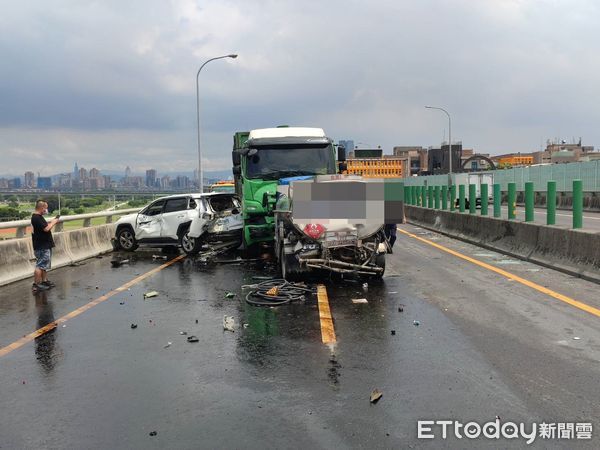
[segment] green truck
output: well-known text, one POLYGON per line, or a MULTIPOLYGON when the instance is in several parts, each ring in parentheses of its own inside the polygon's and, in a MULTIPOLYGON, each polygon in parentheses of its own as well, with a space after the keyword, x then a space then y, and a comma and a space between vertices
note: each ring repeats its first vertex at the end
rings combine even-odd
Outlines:
MULTIPOLYGON (((246 249, 262 244, 272 244, 283 278, 290 280, 298 279, 315 272, 374 278, 381 278, 385 270, 385 255, 390 249, 384 226, 391 211, 402 213, 401 183, 338 173, 346 170, 345 149, 335 146, 320 128, 278 127, 236 133, 234 137, 233 170, 236 193, 242 199, 243 239, 246 249)), ((400 218, 389 223, 400 223, 400 218)))
POLYGON ((336 156, 336 147, 320 128, 310 128, 281 126, 274 128, 258 129, 247 132, 235 132, 232 156, 234 181, 236 193, 242 201, 244 226, 243 231, 243 241, 246 249, 261 243, 270 243, 274 242, 275 221, 273 212, 276 201, 276 192, 279 179, 332 174, 338 173, 338 161, 345 161, 345 149, 339 148, 336 156))

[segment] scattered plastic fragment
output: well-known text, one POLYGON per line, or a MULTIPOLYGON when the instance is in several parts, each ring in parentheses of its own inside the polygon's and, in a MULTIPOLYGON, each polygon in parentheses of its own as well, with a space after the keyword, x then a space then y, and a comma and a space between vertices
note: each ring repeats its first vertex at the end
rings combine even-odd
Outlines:
POLYGON ((112 260, 111 263, 112 267, 115 268, 122 266, 123 264, 127 264, 129 263, 129 259, 126 259, 122 260, 112 260))
POLYGON ((273 287, 269 289, 266 293, 266 295, 274 297, 278 296, 279 290, 278 286, 273 286, 273 287))
POLYGON ((118 304, 123 305, 125 304, 125 302, 121 302, 118 304))
POLYGON ((417 320, 413 320, 413 325, 418 326, 420 325, 420 322, 417 320))
POLYGON ((580 340, 581 338, 576 336, 572 338, 574 339, 572 340, 580 340))
POLYGON ((225 295, 226 298, 231 298, 235 297, 236 294, 231 292, 227 292, 225 295))
POLYGON ((187 338, 187 342, 194 343, 199 342, 199 339, 195 336, 191 335, 193 336, 188 336, 187 338))
POLYGON ((231 316, 225 316, 227 315, 223 316, 223 326, 224 330, 234 332, 235 325, 235 321, 233 317, 231 316))
POLYGON ((248 323, 244 323, 243 326, 244 329, 248 328, 249 324, 248 323))
POLYGON ((368 302, 366 298, 354 298, 356 299, 352 299, 352 303, 357 304, 367 304, 368 302))
POLYGON ((198 319, 196 319, 195 322, 197 325, 199 323, 198 319))
POLYGON ((373 390, 370 396, 370 402, 373 403, 377 403, 382 396, 383 395, 381 391, 377 388, 373 390))
POLYGON ((151 436, 155 436, 157 435, 157 431, 152 431, 148 434, 151 436))
POLYGON ((266 276, 253 276, 252 279, 257 280, 272 280, 273 278, 274 277, 266 276))
POLYGON ((146 293, 143 295, 144 299, 155 297, 159 295, 157 291, 149 291, 151 292, 146 293))
POLYGON ((366 283, 363 283, 362 287, 364 290, 368 290, 368 283, 364 282, 366 283))
POLYGON ((167 260, 168 257, 165 255, 152 255, 152 259, 155 260, 167 260))
POLYGON ((172 344, 172 342, 168 342, 164 347, 165 349, 170 347, 172 344))
POLYGON ((182 335, 187 335, 187 332, 185 331, 180 331, 179 334, 182 335))
POLYGON ((137 324, 133 323, 131 325, 131 329, 135 329, 137 328, 137 324))
POLYGON ((391 291, 393 292, 389 292, 389 294, 396 294, 399 292, 395 291, 391 291))
POLYGON ((391 335, 395 335, 396 334, 396 330, 391 330, 391 335))
POLYGON ((405 309, 401 306, 399 307, 398 308, 398 312, 403 312, 404 310, 405 309))
POLYGON ((66 328, 66 324, 65 326, 63 323, 62 328, 66 328))

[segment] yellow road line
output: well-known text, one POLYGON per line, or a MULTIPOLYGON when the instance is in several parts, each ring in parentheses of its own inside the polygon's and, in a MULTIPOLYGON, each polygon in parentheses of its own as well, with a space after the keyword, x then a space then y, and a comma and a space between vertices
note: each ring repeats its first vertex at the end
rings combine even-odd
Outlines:
POLYGON ((56 328, 58 324, 62 324, 112 297, 117 294, 122 292, 134 285, 182 259, 186 256, 181 255, 139 276, 119 287, 76 309, 54 321, 35 331, 0 349, 0 357, 2 357, 56 328))
POLYGON ((336 343, 336 337, 331 313, 328 298, 326 287, 320 283, 317 288, 317 294, 322 340, 323 343, 327 344, 336 343))
POLYGON ((465 255, 436 243, 423 238, 398 228, 399 231, 404 234, 427 244, 445 252, 508 278, 561 301, 600 318, 600 309, 597 308, 542 286, 504 270, 465 255))

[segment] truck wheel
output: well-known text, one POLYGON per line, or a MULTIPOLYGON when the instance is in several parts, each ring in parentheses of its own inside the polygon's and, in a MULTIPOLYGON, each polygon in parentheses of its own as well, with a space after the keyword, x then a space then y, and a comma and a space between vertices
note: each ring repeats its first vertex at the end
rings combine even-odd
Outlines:
POLYGON ((128 227, 124 227, 119 229, 117 233, 116 240, 116 244, 118 248, 122 250, 131 252, 135 251, 138 247, 137 240, 136 242, 135 236, 132 229, 128 227))
POLYGON ((284 247, 282 246, 279 253, 279 261, 281 274, 282 278, 288 281, 297 281, 299 278, 299 269, 298 264, 294 257, 289 255, 285 255, 284 247))
POLYGON ((199 253, 201 249, 202 244, 200 239, 191 237, 189 235, 189 229, 183 232, 180 237, 179 243, 183 250, 187 255, 195 255, 199 253))
POLYGON ((382 278, 385 272, 385 266, 386 264, 385 259, 385 255, 386 254, 382 253, 376 256, 375 263, 378 267, 383 268, 383 271, 374 276, 374 278, 378 279, 382 278))

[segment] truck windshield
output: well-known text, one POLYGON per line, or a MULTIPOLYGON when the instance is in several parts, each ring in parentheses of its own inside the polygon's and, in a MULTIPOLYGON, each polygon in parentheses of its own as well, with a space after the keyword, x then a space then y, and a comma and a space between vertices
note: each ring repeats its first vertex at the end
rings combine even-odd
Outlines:
POLYGON ((276 179, 284 177, 308 175, 317 175, 332 174, 336 173, 334 155, 331 145, 324 146, 280 147, 273 146, 257 148, 257 153, 247 158, 246 171, 247 178, 276 179))

